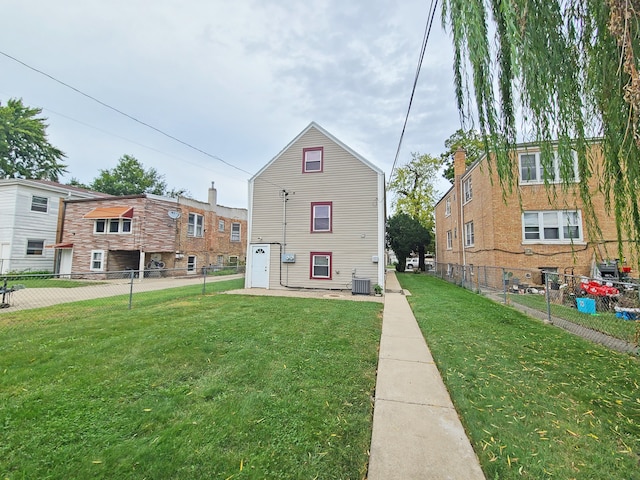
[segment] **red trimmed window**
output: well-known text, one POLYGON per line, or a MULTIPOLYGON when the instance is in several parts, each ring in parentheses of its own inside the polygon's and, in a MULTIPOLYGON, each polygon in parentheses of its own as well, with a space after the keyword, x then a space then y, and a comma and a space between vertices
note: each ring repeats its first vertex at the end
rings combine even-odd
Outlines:
POLYGON ((331 280, 332 276, 332 252, 311 252, 310 257, 310 279, 316 279, 331 280))
POLYGON ((315 147, 311 148, 303 148, 303 156, 302 173, 315 173, 323 171, 323 147, 315 147))
POLYGON ((317 233, 319 232, 332 233, 332 202, 311 202, 311 233, 317 233))

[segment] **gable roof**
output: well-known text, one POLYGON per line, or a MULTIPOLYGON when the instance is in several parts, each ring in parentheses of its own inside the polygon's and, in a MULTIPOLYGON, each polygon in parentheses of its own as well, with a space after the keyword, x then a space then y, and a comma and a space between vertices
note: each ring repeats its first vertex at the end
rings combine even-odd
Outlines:
POLYGON ((274 157, 253 176, 250 178, 249 182, 252 182, 259 176, 272 164, 282 156, 285 152, 311 129, 316 129, 330 140, 345 150, 368 167, 380 175, 385 174, 382 170, 356 152, 331 134, 314 121, 313 121, 291 141, 274 157))

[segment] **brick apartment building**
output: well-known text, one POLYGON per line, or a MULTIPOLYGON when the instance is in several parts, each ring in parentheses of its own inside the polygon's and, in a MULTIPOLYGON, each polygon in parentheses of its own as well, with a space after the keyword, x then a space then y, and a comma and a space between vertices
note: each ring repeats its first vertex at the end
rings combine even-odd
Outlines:
MULTIPOLYGON (((602 230, 602 239, 590 238, 586 226, 585 209, 578 190, 577 162, 574 168, 574 183, 566 188, 560 187, 558 164, 554 163, 555 176, 549 191, 543 181, 539 147, 531 144, 522 144, 512 154, 518 180, 511 193, 503 194, 495 168, 489 169, 485 155, 466 169, 464 150, 458 150, 454 157, 455 183, 437 203, 435 209, 436 241, 436 262, 446 264, 489 266, 557 271, 561 273, 572 272, 578 275, 589 275, 594 262, 611 261, 618 258, 616 227, 613 217, 606 213, 604 196, 598 191, 597 178, 589 178, 589 187, 596 217, 602 230)), ((593 143, 589 148, 590 162, 596 167, 603 164, 600 145, 593 143)), ((627 260, 631 260, 631 252, 625 252, 627 260)))
POLYGON ((194 274, 203 266, 245 263, 246 257, 247 210, 217 205, 217 193, 213 185, 209 190, 208 203, 184 197, 175 199, 146 194, 95 199, 64 200, 60 215, 57 242, 53 247, 56 252, 56 271, 62 274, 81 272, 110 272, 128 270, 180 269, 194 274))

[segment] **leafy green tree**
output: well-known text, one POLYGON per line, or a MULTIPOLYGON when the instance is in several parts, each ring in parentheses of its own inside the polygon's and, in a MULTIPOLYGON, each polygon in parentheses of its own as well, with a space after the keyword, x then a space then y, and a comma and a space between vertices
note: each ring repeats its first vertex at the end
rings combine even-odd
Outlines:
POLYGON ((394 176, 389 183, 388 190, 394 194, 392 201, 392 207, 396 213, 404 213, 415 219, 427 229, 432 230, 434 226, 434 210, 438 193, 435 188, 436 178, 441 164, 440 159, 426 154, 412 153, 412 159, 405 165, 397 168, 394 176))
POLYGON ((76 177, 72 177, 70 181, 66 184, 68 185, 80 188, 86 189, 90 189, 91 187, 80 182, 76 177))
POLYGON ((413 252, 418 252, 419 256, 419 268, 424 271, 425 269, 424 260, 425 246, 431 242, 431 232, 426 228, 417 220, 405 213, 399 212, 387 220, 386 231, 387 239, 387 246, 392 249, 398 259, 398 263, 395 268, 401 272, 405 270, 406 260, 409 255, 413 252))
POLYGON ((164 180, 164 176, 160 175, 154 168, 145 169, 142 163, 138 161, 135 157, 129 155, 125 155, 120 158, 117 166, 110 170, 100 170, 99 176, 94 179, 89 188, 93 190, 117 196, 149 193, 159 195, 165 195, 167 186, 164 180))
POLYGON ((43 179, 58 181, 59 176, 66 171, 66 165, 60 162, 66 156, 62 151, 51 145, 47 139, 46 130, 48 126, 45 122, 46 118, 37 116, 42 113, 42 109, 25 106, 21 99, 9 99, 6 106, 0 105, 0 178, 16 176, 31 179, 43 179))
POLYGON ((454 167, 453 156, 459 148, 465 149, 466 155, 466 165, 468 166, 479 158, 485 151, 485 144, 481 135, 476 131, 471 129, 467 130, 459 129, 445 141, 445 145, 446 151, 439 156, 444 167, 443 177, 453 183, 454 177, 454 167))
POLYGON ((454 49, 455 86, 458 105, 462 118, 469 118, 472 108, 466 100, 473 97, 481 135, 485 135, 495 158, 495 165, 503 189, 511 190, 517 179, 509 155, 518 135, 516 124, 522 120, 524 135, 541 145, 541 162, 549 166, 556 151, 561 165, 561 175, 566 185, 571 180, 573 155, 577 153, 580 195, 585 205, 585 216, 590 234, 597 239, 600 233, 595 221, 588 183, 591 176, 597 179, 616 222, 620 251, 626 238, 635 246, 637 254, 640 247, 640 42, 640 9, 637 1, 619 0, 509 0, 503 1, 443 0, 443 21, 451 30, 454 49), (590 161, 588 143, 592 136, 601 137, 604 165, 600 172, 590 161))

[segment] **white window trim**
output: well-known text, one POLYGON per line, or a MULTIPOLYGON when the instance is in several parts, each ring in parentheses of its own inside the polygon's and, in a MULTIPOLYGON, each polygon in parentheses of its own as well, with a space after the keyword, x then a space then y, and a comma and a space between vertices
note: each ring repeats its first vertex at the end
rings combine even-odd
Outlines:
POLYGON ((473 221, 469 221, 464 224, 464 235, 465 247, 473 247, 475 244, 475 240, 474 223, 473 221))
POLYGON ((118 219, 96 219, 94 222, 94 226, 93 233, 97 235, 108 235, 119 234, 128 235, 132 233, 133 228, 133 223, 132 219, 126 218, 122 218, 118 219), (110 226, 113 221, 118 221, 118 231, 110 232, 110 226), (104 222, 105 231, 98 231, 97 228, 98 222, 104 222), (129 231, 123 231, 125 222, 129 224, 129 231))
POLYGON ((464 201, 463 204, 465 204, 471 201, 473 197, 472 184, 472 178, 470 177, 463 181, 463 197, 464 201))
POLYGON ((450 196, 445 199, 445 217, 447 217, 451 216, 451 198, 450 196))
POLYGON ((333 207, 333 202, 311 202, 311 233, 332 233, 333 207), (326 229, 316 228, 316 219, 328 219, 328 224, 326 229), (317 207, 327 207, 328 211, 328 217, 321 217, 316 214, 317 207))
MULTIPOLYGON (((45 214, 49 212, 49 199, 50 198, 37 195, 33 195, 32 198, 31 202, 30 211, 38 213, 45 213, 45 214), (35 199, 44 200, 44 210, 42 210, 34 209, 34 200, 37 200, 35 199)), ((43 204, 38 204, 39 205, 43 206, 41 205, 43 204)))
POLYGON ((220 232, 224 232, 225 230, 225 221, 223 220, 218 220, 218 231, 220 232))
MULTIPOLYGON (((542 177, 541 152, 518 152, 518 176, 520 185, 537 185, 544 184, 544 180, 542 177), (522 156, 526 156, 531 155, 535 156, 535 167, 536 179, 532 180, 523 180, 522 175, 522 156)), ((553 184, 562 183, 557 153, 554 153, 553 165, 554 177, 549 179, 548 183, 553 184)), ((578 183, 579 181, 577 153, 573 152, 574 162, 573 160, 575 177, 572 183, 578 183)))
POLYGON ((332 280, 332 252, 311 252, 310 279, 323 280, 332 280), (316 275, 315 270, 315 266, 322 267, 327 267, 327 275, 316 275), (323 258, 327 258, 328 265, 316 265, 315 260, 322 257, 323 258))
POLYGON ((204 216, 200 214, 196 213, 188 213, 187 234, 188 237, 197 237, 199 238, 204 236, 204 216))
POLYGON ((584 237, 581 210, 537 210, 533 211, 527 211, 523 212, 521 217, 522 239, 523 244, 579 244, 584 243, 584 237), (543 238, 533 239, 527 239, 525 229, 525 214, 538 214, 538 232, 540 237, 544 237, 544 213, 556 213, 558 218, 557 226, 559 231, 559 239, 547 239, 543 238), (564 231, 565 223, 563 223, 564 217, 563 213, 577 213, 577 225, 579 234, 577 238, 564 238, 564 231))
POLYGON ((230 241, 233 242, 241 242, 241 223, 237 222, 232 222, 231 225, 231 230, 230 241), (235 230, 234 232, 236 225, 237 227, 237 233, 235 230))
POLYGON ((90 271, 104 271, 104 250, 91 250, 90 263, 90 271), (94 254, 98 254, 100 258, 99 260, 100 264, 100 268, 94 267, 94 254))
POLYGON ((322 173, 324 166, 324 147, 312 147, 308 148, 303 148, 303 158, 302 173, 322 173), (314 163, 319 161, 317 160, 309 160, 306 155, 310 153, 320 153, 319 168, 315 169, 308 168, 308 163, 314 163))
POLYGON ((452 250, 453 240, 452 230, 448 230, 446 233, 446 249, 448 250, 452 250))
POLYGON ((45 255, 44 246, 45 240, 39 239, 27 239, 26 252, 25 254, 30 257, 40 257, 45 255), (29 248, 29 243, 32 242, 36 242, 39 244, 41 244, 40 248, 29 248), (29 253, 30 250, 38 250, 41 252, 39 253, 29 253))
POLYGON ((188 255, 187 258, 187 273, 192 274, 196 272, 197 272, 197 256, 195 255, 188 255), (193 259, 193 261, 190 260, 193 259))

